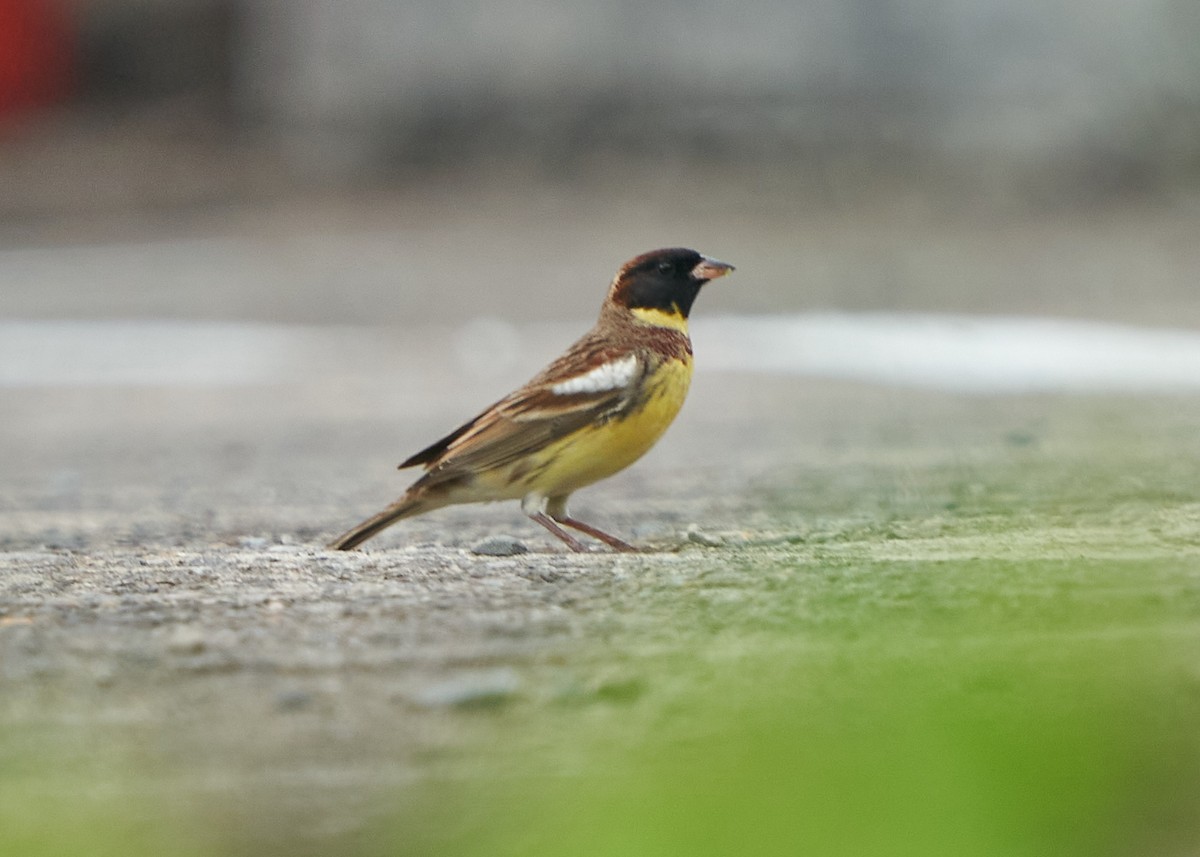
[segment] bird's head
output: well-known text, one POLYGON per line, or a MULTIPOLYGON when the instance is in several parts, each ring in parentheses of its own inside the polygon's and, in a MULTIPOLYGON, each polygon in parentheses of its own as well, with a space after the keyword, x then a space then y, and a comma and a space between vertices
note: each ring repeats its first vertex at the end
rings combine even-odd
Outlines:
POLYGON ((648 320, 656 316, 685 320, 701 287, 710 280, 720 277, 734 270, 733 266, 702 255, 694 250, 683 248, 668 248, 645 253, 625 263, 619 270, 610 288, 607 301, 648 320))

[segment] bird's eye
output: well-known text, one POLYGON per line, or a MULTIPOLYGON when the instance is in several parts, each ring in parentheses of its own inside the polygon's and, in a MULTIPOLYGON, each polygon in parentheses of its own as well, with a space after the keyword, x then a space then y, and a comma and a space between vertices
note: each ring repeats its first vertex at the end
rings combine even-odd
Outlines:
POLYGON ((657 269, 660 274, 668 274, 672 272, 674 267, 672 263, 664 261, 658 264, 657 269))

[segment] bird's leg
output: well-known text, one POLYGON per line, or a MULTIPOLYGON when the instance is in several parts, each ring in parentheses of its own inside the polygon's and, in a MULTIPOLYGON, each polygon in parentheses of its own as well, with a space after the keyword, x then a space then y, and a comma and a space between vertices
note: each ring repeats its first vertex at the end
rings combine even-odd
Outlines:
POLYGON ((543 511, 526 512, 530 518, 543 526, 567 545, 573 552, 587 552, 586 547, 571 535, 564 530, 549 516, 543 511))
POLYGON ((637 548, 597 528, 571 517, 567 511, 567 496, 555 496, 546 499, 544 510, 550 519, 557 523, 571 527, 607 544, 616 551, 625 552, 637 552, 637 548))
POLYGON ((558 523, 571 527, 605 543, 617 551, 624 552, 638 552, 638 548, 597 528, 563 514, 553 518, 558 523))

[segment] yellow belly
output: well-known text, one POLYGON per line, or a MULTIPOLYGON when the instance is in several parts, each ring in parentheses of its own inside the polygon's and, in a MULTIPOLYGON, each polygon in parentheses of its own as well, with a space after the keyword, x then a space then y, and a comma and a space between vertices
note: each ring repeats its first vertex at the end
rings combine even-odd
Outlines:
POLYGON ((619 472, 644 455, 664 433, 680 410, 688 390, 692 373, 692 365, 690 359, 666 361, 647 382, 645 404, 634 412, 601 425, 587 428, 548 446, 535 455, 537 462, 523 493, 535 492, 548 497, 564 496, 578 489, 619 472))

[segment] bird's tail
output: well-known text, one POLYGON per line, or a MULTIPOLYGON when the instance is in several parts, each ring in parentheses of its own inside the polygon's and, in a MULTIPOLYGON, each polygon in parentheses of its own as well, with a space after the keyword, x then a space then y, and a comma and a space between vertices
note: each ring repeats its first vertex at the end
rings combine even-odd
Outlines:
POLYGON ((410 492, 374 516, 357 525, 329 543, 328 548, 338 550, 351 550, 401 519, 427 511, 442 504, 428 502, 427 498, 419 496, 413 497, 410 492))

